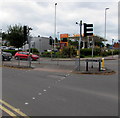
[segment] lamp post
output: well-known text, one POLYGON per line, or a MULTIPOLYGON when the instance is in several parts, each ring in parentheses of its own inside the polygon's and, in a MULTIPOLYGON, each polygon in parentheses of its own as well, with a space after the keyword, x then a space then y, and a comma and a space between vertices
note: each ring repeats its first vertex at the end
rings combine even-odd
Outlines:
POLYGON ((58 41, 59 39, 59 33, 61 32, 57 32, 58 36, 58 41))
POLYGON ((53 49, 55 49, 55 45, 56 41, 55 43, 56 33, 56 9, 57 3, 55 3, 55 22, 54 26, 55 24, 54 29, 54 44, 53 49))
MULTIPOLYGON (((58 36, 57 44, 57 48, 59 45, 59 33, 61 32, 57 32, 57 38, 58 36)), ((59 54, 58 56, 57 59, 58 57, 57 61, 57 65, 59 65, 59 54)), ((58 48, 57 49, 58 51, 58 48)))
POLYGON ((80 27, 80 32, 79 45, 79 64, 78 69, 80 72, 80 48, 82 37, 82 20, 80 20, 80 23, 76 22, 76 25, 77 23, 80 27))
POLYGON ((113 45, 114 39, 112 39, 112 59, 113 57, 113 45))
MULTIPOLYGON (((105 28, 104 37, 106 40, 106 11, 110 8, 105 8, 105 28)), ((105 42, 104 43, 105 45, 105 42)))
POLYGON ((40 35, 38 35, 39 39, 39 63, 40 65, 40 61, 41 51, 41 42, 40 35))
POLYGON ((32 30, 32 28, 28 27, 28 36, 29 48, 29 59, 28 57, 29 61, 29 67, 31 67, 31 59, 30 54, 31 42, 30 34, 30 30, 32 30))
MULTIPOLYGON (((0 47, 0 66, 3 64, 2 61, 3 63, 2 58, 2 51, 0 47)), ((2 46, 2 29, 0 29, 0 46, 2 46)), ((2 74, 1 73, 1 75, 2 75, 2 74)), ((2 78, 2 77, 1 76, 1 78, 2 78)))
POLYGON ((2 46, 2 29, 0 29, 0 46, 2 46))

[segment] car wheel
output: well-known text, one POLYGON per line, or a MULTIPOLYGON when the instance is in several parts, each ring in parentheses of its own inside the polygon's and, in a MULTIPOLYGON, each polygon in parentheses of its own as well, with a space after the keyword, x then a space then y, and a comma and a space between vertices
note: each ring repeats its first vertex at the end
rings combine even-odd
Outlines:
POLYGON ((3 56, 2 59, 3 62, 5 60, 3 56))
POLYGON ((10 61, 12 59, 7 59, 7 61, 10 61))
POLYGON ((17 56, 14 58, 17 60, 20 58, 17 56))

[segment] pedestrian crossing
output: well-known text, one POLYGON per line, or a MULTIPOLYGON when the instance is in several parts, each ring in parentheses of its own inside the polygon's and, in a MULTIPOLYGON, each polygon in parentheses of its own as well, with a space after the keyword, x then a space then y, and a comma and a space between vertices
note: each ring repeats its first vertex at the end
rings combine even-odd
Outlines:
POLYGON ((0 114, 0 117, 1 118, 1 116, 4 117, 5 115, 3 113, 7 114, 7 116, 10 116, 14 118, 21 118, 22 115, 22 118, 30 118, 30 117, 26 115, 26 114, 21 111, 19 111, 21 110, 14 107, 8 103, 0 99, 0 109, 2 112, 1 113, 3 114, 0 114))

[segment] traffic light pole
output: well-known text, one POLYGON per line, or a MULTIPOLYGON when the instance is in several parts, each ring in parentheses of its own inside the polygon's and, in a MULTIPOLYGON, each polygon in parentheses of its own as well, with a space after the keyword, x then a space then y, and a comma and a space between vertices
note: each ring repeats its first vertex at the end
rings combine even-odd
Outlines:
POLYGON ((29 34, 28 32, 28 40, 29 44, 28 43, 29 47, 29 59, 28 57, 29 63, 29 67, 31 67, 31 61, 30 50, 31 46, 30 45, 31 45, 30 41, 31 43, 29 34))
POLYGON ((94 50, 94 41, 92 36, 92 64, 91 68, 93 68, 93 62, 94 50))
POLYGON ((82 21, 81 19, 79 26, 80 24, 80 33, 79 46, 79 66, 78 70, 80 71, 80 50, 82 37, 82 21))

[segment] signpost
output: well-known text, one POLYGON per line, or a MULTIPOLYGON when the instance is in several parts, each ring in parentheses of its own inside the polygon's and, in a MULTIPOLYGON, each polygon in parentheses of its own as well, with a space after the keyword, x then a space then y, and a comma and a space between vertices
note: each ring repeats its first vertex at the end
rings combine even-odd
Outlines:
POLYGON ((80 32, 79 45, 79 64, 78 69, 80 72, 80 48, 82 37, 82 20, 80 20, 80 23, 76 22, 76 24, 79 24, 80 28, 80 32))
MULTIPOLYGON (((88 24, 84 23, 84 37, 88 36, 93 36, 93 28, 93 24, 88 24)), ((94 51, 94 42, 93 37, 92 38, 92 59, 93 61, 94 51)), ((92 64, 91 68, 93 68, 93 62, 92 60, 92 64)))

